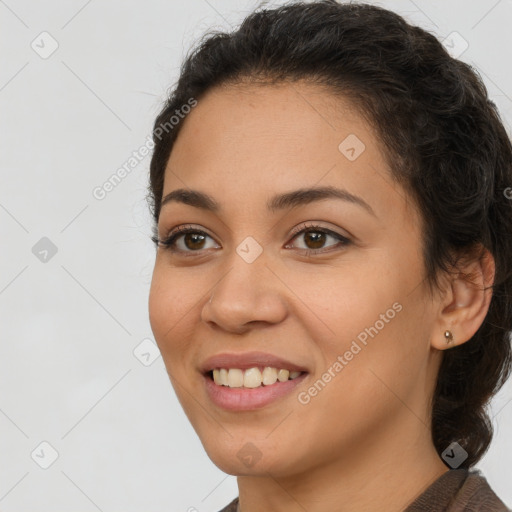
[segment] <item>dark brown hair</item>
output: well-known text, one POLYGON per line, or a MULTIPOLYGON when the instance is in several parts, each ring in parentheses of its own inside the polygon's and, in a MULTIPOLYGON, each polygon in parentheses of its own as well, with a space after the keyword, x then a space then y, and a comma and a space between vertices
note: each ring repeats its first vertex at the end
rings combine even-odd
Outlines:
POLYGON ((256 10, 246 18, 238 29, 230 33, 209 32, 182 64, 180 75, 154 125, 154 152, 151 160, 148 199, 153 216, 155 242, 163 190, 165 168, 182 122, 163 131, 172 116, 192 99, 198 100, 214 86, 246 82, 273 83, 306 80, 351 100, 377 131, 386 155, 393 179, 404 187, 413 198, 423 220, 423 253, 426 272, 425 281, 432 291, 439 283, 439 274, 448 273, 459 257, 481 258, 485 247, 495 259, 496 269, 489 311, 482 325, 469 341, 444 352, 432 403, 432 433, 434 445, 440 454, 455 440, 469 453, 461 467, 472 467, 488 449, 494 431, 485 406, 508 377, 511 369, 512 291, 512 200, 505 191, 512 191, 512 147, 495 106, 477 72, 468 65, 451 57, 436 37, 421 28, 410 25, 396 13, 368 4, 340 4, 333 0, 293 2, 277 8, 256 10))

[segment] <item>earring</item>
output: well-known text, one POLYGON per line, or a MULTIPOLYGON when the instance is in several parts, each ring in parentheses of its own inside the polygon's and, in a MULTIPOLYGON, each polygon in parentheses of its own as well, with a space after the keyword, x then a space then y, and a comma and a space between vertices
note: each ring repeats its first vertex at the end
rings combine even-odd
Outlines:
POLYGON ((448 345, 452 343, 453 341, 453 335, 450 330, 445 330, 444 334, 445 340, 448 345))

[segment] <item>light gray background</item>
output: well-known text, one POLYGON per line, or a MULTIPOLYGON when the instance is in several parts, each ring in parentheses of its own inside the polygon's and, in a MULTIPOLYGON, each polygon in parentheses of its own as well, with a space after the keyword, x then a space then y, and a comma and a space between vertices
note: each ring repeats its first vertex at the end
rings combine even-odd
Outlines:
MULTIPOLYGON (((94 199, 91 191, 102 184, 145 142, 166 90, 175 81, 184 52, 209 27, 230 28, 259 3, 255 0, 126 1, 74 0, 66 2, 0 1, 2 58, 0 70, 1 148, 0 226, 1 230, 0 319, 2 341, 0 345, 0 508, 3 512, 112 511, 218 511, 237 494, 236 479, 221 472, 210 461, 176 400, 160 357, 154 348, 147 312, 147 299, 155 253, 149 238, 151 224, 145 201, 149 155, 103 200, 94 199), (31 249, 43 237, 48 237, 58 250, 56 255, 34 254, 31 249), (47 31, 59 46, 47 59, 40 56, 51 49, 52 40, 40 33, 47 31)), ((443 38, 455 31, 469 46, 460 58, 478 67, 510 130, 512 115, 512 75, 510 64, 512 0, 379 1, 443 38)), ((497 436, 479 467, 505 502, 512 506, 511 465, 512 387, 509 383, 491 404, 497 436)))

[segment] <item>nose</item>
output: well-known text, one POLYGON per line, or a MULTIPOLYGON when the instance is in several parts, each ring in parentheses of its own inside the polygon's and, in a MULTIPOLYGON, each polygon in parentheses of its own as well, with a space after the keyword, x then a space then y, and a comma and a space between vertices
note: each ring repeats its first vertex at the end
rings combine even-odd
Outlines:
POLYGON ((276 271, 269 267, 263 253, 253 262, 249 263, 235 253, 229 262, 229 268, 214 287, 201 312, 201 319, 208 324, 215 325, 224 330, 234 333, 241 334, 249 330, 257 324, 276 324, 283 321, 286 317, 288 312, 285 295, 286 287, 276 275, 276 271))

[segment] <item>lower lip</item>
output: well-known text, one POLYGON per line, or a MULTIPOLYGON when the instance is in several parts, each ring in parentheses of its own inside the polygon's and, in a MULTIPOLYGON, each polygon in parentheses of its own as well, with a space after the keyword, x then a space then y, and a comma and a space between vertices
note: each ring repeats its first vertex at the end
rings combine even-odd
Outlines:
POLYGON ((206 390, 211 401, 218 406, 226 410, 237 411, 251 410, 261 408, 291 393, 295 387, 301 383, 308 374, 304 373, 295 379, 282 382, 278 381, 271 385, 254 388, 231 388, 227 386, 217 385, 209 376, 204 375, 206 390))

